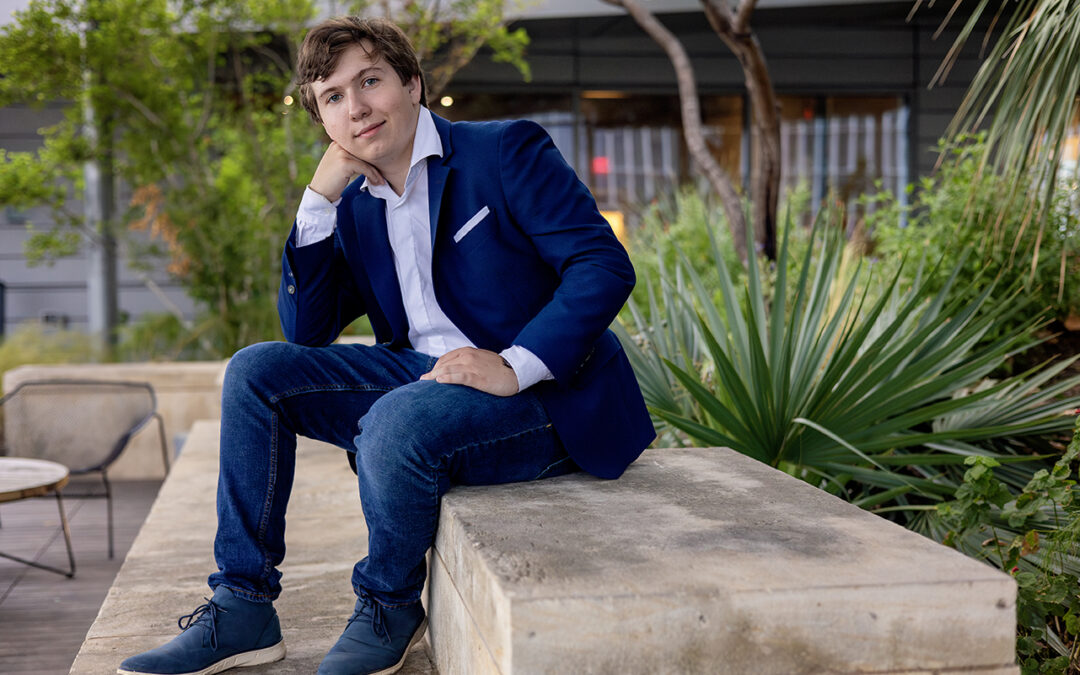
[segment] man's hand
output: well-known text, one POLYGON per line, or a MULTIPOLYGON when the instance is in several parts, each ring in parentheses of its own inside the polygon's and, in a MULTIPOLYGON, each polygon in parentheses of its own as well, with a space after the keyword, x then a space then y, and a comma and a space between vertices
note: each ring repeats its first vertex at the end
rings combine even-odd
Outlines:
POLYGON ((331 142, 321 160, 309 185, 311 189, 325 197, 328 201, 333 202, 339 198, 351 180, 358 175, 363 174, 372 185, 380 185, 384 183, 384 179, 378 169, 348 152, 336 142, 331 142))
POLYGON ((518 381, 513 369, 505 365, 501 356, 495 352, 468 347, 463 347, 449 352, 440 357, 431 371, 421 376, 419 380, 434 380, 439 383, 460 384, 498 396, 510 396, 518 393, 518 381))

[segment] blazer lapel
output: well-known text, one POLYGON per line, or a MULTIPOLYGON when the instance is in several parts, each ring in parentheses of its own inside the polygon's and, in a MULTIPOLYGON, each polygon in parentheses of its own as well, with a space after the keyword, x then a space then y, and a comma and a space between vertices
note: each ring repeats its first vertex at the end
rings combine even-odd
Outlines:
POLYGON ((431 114, 443 147, 443 154, 441 158, 434 158, 429 159, 427 168, 429 200, 429 214, 432 246, 434 247, 447 177, 450 171, 449 160, 453 151, 450 135, 450 122, 436 115, 431 114))
POLYGON ((388 237, 385 205, 382 200, 373 197, 361 191, 353 199, 352 207, 356 235, 359 246, 359 253, 369 277, 372 289, 382 310, 393 330, 395 343, 408 341, 408 325, 394 263, 394 258, 388 237))

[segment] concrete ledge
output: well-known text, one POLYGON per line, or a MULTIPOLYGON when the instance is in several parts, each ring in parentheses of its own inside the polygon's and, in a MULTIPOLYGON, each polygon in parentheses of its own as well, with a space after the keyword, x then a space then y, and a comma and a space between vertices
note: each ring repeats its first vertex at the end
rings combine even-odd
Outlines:
MULTIPOLYGON (((74 675, 114 673, 124 657, 155 647, 178 633, 176 618, 193 610, 209 592, 205 579, 215 568, 212 551, 216 523, 215 500, 218 465, 218 423, 203 421, 194 426, 182 454, 166 480, 70 670, 74 675)), ((281 618, 288 654, 283 662, 245 669, 244 673, 313 673, 344 627, 355 601, 350 584, 351 566, 367 552, 367 535, 353 476, 340 449, 302 438, 298 448, 297 470, 288 512, 287 559, 282 567, 284 592, 275 605, 281 618)), ((409 675, 434 675, 424 647, 416 647, 400 672, 409 675)))
MULTIPOLYGON (((3 378, 3 390, 8 393, 21 383, 29 380, 62 378, 141 381, 150 383, 154 389, 159 411, 164 421, 170 456, 175 456, 174 438, 179 434, 185 434, 197 420, 220 417, 220 380, 226 364, 225 360, 209 362, 183 362, 37 365, 22 366, 5 372, 3 378)), ((165 473, 161 457, 160 444, 156 423, 144 428, 134 437, 126 450, 109 470, 110 477, 116 479, 161 479, 165 473)), ((17 443, 17 439, 8 438, 9 443, 17 443)))
POLYGON ((600 481, 581 474, 516 486, 458 488, 445 495, 430 580, 431 638, 435 662, 441 674, 518 673, 1018 673, 1014 660, 1016 588, 1013 578, 727 449, 648 450, 619 481, 600 481))

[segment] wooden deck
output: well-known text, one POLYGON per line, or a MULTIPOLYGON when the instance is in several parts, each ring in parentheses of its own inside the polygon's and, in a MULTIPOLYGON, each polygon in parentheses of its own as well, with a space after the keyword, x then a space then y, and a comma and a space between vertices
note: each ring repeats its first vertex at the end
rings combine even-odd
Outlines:
MULTIPOLYGON (((6 675, 53 674, 67 673, 158 491, 161 481, 122 481, 114 483, 115 535, 116 556, 112 561, 107 558, 106 508, 104 499, 65 499, 65 508, 70 522, 76 563, 76 576, 72 579, 0 558, 0 672, 6 675)), ((68 563, 55 499, 50 497, 0 504, 0 551, 63 568, 68 563)), ((74 481, 64 491, 70 493, 86 491, 74 481)))

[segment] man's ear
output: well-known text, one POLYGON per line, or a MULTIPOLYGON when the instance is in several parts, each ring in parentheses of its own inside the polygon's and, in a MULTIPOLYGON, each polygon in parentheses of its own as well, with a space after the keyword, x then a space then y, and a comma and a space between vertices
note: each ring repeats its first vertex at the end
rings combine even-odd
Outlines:
POLYGON ((406 86, 410 94, 411 101, 414 105, 418 105, 420 102, 420 97, 421 89, 419 77, 418 75, 414 75, 408 82, 406 86))

